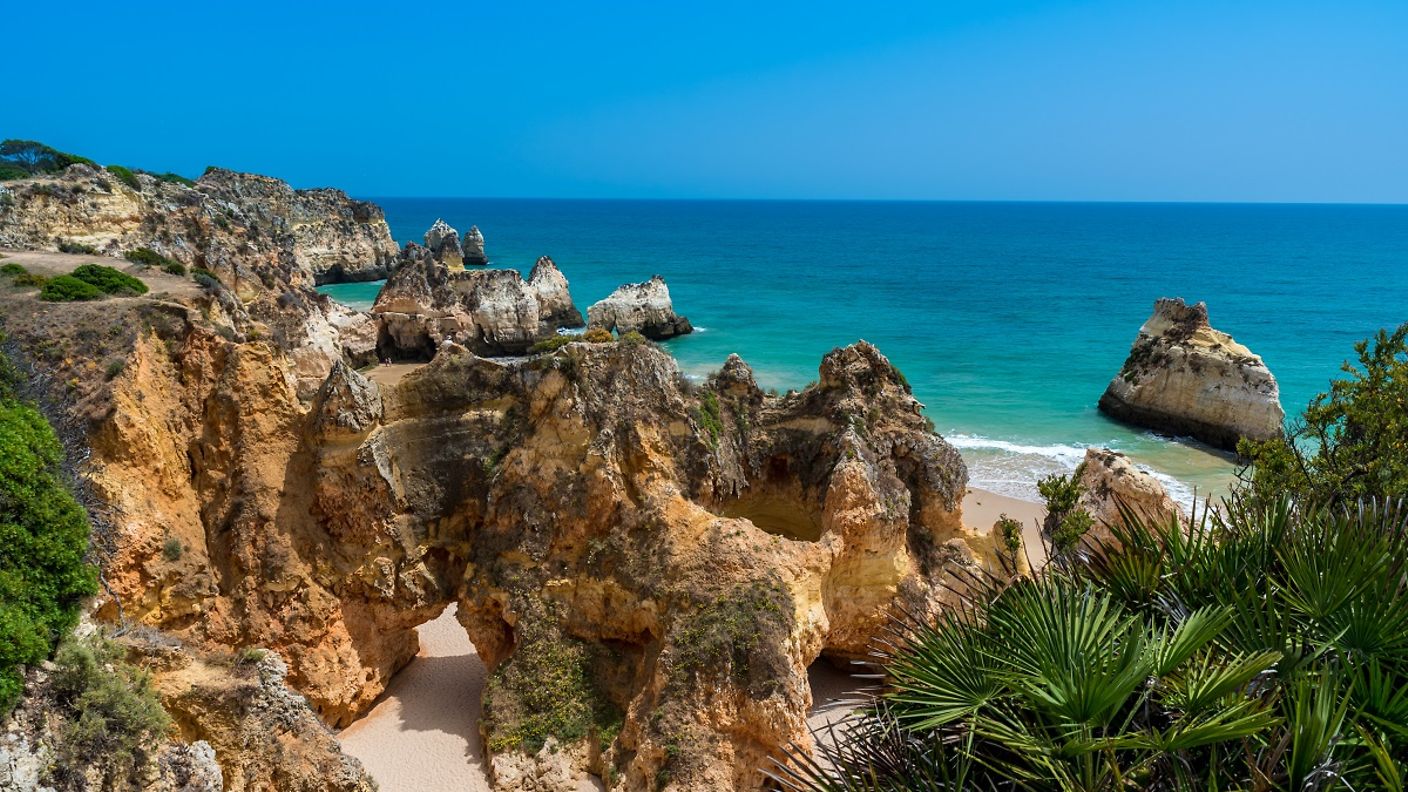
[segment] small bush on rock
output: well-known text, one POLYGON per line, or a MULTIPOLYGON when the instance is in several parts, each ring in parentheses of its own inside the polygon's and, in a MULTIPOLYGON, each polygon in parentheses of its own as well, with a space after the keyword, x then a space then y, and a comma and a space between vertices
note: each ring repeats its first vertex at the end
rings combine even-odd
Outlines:
POLYGON ((581 340, 581 336, 575 335, 570 335, 560 334, 537 342, 530 347, 530 352, 536 354, 551 352, 561 349, 566 346, 575 341, 581 340))
POLYGON ((171 265, 180 265, 176 261, 147 247, 140 247, 124 253, 123 257, 129 261, 140 265, 161 268, 165 268, 171 265))
POLYGON ((141 187, 140 182, 133 171, 125 167, 117 165, 109 165, 105 169, 124 184, 134 190, 140 191, 141 187))
POLYGON ((581 340, 595 344, 610 343, 615 340, 613 335, 610 331, 603 328, 591 328, 587 332, 581 336, 581 340))
POLYGON ((61 239, 57 243, 58 250, 63 253, 78 255, 99 255, 98 249, 91 245, 61 239))
POLYGON ((645 344, 648 341, 643 334, 636 331, 631 331, 623 334, 619 338, 619 343, 628 346, 637 346, 645 344))

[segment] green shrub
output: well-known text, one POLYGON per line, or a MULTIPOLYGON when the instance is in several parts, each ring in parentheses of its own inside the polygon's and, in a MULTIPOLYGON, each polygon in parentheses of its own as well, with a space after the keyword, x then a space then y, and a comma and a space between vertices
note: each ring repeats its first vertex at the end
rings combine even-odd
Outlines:
POLYGON ((150 174, 160 181, 167 183, 179 184, 189 187, 195 187, 195 181, 188 178, 172 172, 157 174, 150 174))
POLYGON ((88 517, 64 485, 60 472, 61 448, 50 426, 36 409, 18 401, 8 377, 0 385, 0 712, 8 711, 20 693, 20 666, 35 664, 47 658, 57 642, 75 624, 80 600, 95 591, 95 571, 83 562, 89 531, 88 517))
POLYGON ((637 346, 645 344, 648 342, 644 335, 636 331, 629 331, 619 337, 618 342, 627 346, 637 346))
POLYGON ((14 276, 11 282, 18 287, 32 287, 41 288, 48 283, 48 278, 41 275, 26 272, 22 274, 14 276))
POLYGON ((711 390, 706 390, 701 391, 700 400, 700 405, 695 414, 697 421, 702 429, 707 433, 710 446, 717 448, 723 428, 722 420, 722 410, 717 395, 711 390))
POLYGON ((88 301, 102 299, 105 295, 99 288, 85 281, 70 275, 61 275, 48 280, 43 286, 40 293, 40 299, 48 301, 59 302, 88 301))
POLYGON ((0 164, 22 171, 27 175, 39 175, 59 172, 74 164, 81 163, 93 165, 93 161, 87 158, 59 151, 47 145, 35 141, 8 139, 0 143, 0 164))
POLYGON ((7 276, 16 276, 28 274, 27 268, 15 262, 10 262, 0 266, 0 274, 7 276))
POLYGON ((100 253, 97 248, 91 245, 60 239, 57 243, 57 247, 60 252, 68 254, 83 255, 99 255, 100 253))
POLYGON ((219 280, 211 271, 201 268, 197 268, 192 271, 193 280, 200 286, 208 291, 217 289, 221 285, 219 280))
POLYGON ((1014 561, 1023 546, 1023 526, 1021 522, 1002 513, 994 525, 995 532, 1001 542, 1002 550, 1014 561))
POLYGON ((140 265, 161 268, 165 268, 173 265, 180 266, 178 262, 147 247, 141 247, 124 252, 123 256, 126 260, 140 265))
POLYGON ((84 264, 75 268, 72 273, 73 277, 91 284, 106 294, 129 294, 138 295, 147 293, 148 287, 140 280, 109 266, 94 264, 84 264))
POLYGON ((108 165, 105 169, 124 184, 134 190, 140 191, 141 185, 133 171, 125 167, 117 165, 108 165))
POLYGON ((162 552, 165 559, 170 562, 174 562, 179 560, 183 554, 184 548, 180 540, 174 537, 169 537, 164 541, 162 552))
POLYGON ((19 166, 7 163, 0 163, 0 181, 5 181, 29 178, 32 174, 19 166))
POLYGON ((1046 505, 1046 514, 1043 524, 1043 529, 1057 553, 1064 553, 1077 547, 1094 521, 1090 514, 1076 506, 1085 489, 1079 483, 1083 470, 1083 463, 1070 476, 1052 475, 1038 481, 1038 491, 1046 505))
POLYGON ((125 367, 125 361, 121 359, 116 359, 109 362, 105 370, 105 379, 110 381, 120 375, 125 367))
POLYGON ((532 345, 529 351, 534 354, 553 352, 563 348, 573 342, 581 340, 581 336, 573 334, 559 334, 539 341, 532 345))
POLYGON ((1243 439, 1237 452, 1250 463, 1239 475, 1251 495, 1271 502, 1288 492, 1303 500, 1335 504, 1355 502, 1362 498, 1394 498, 1408 493, 1408 361, 1408 323, 1390 333, 1382 330, 1372 339, 1355 344, 1357 366, 1345 362, 1342 370, 1349 376, 1331 382, 1329 390, 1316 396, 1303 412, 1303 418, 1288 438, 1259 442, 1243 439))
POLYGON ((179 262, 172 261, 162 266, 163 271, 169 274, 180 276, 185 276, 187 273, 187 268, 179 262))
POLYGON ((56 654, 52 685, 63 718, 57 762, 51 771, 56 781, 67 781, 81 775, 83 768, 98 766, 111 776, 129 781, 140 760, 164 738, 171 724, 145 672, 127 662, 120 646, 99 636, 83 640, 67 639, 56 654))
POLYGON ((613 335, 610 331, 603 328, 593 328, 588 330, 581 336, 581 340, 595 344, 610 343, 615 340, 613 335))

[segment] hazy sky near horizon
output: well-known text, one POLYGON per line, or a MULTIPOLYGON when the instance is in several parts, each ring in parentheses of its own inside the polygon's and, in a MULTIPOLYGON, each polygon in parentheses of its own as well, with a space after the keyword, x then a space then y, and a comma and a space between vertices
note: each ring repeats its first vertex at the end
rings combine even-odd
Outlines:
POLYGON ((332 185, 362 196, 485 196, 1408 202, 1408 1, 1078 2, 813 2, 613 3, 120 3, 73 0, 60 6, 26 3, 7 9, 6 74, 0 136, 37 139, 109 163, 198 175, 208 163, 275 175, 302 187, 332 185))

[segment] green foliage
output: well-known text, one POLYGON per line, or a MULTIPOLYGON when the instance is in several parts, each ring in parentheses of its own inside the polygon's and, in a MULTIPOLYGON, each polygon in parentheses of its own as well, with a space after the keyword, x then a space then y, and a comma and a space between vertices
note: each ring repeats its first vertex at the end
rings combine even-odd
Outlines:
POLYGON ((31 175, 28 171, 21 167, 10 163, 0 163, 0 181, 5 181, 29 178, 31 175))
POLYGON ((218 278, 210 271, 202 268, 196 268, 192 270, 193 280, 204 289, 210 291, 219 288, 220 282, 218 278))
POLYGON ((1302 421, 1287 439, 1277 439, 1259 443, 1243 439, 1237 450, 1249 463, 1240 476, 1254 497, 1270 501, 1287 492, 1305 500, 1335 504, 1351 503, 1365 497, 1398 497, 1408 493, 1408 323, 1390 333, 1381 329, 1374 338, 1354 345, 1358 366, 1347 362, 1342 367, 1347 377, 1331 382, 1329 390, 1316 396, 1305 410, 1302 421))
POLYGON ((100 251, 95 247, 91 245, 60 239, 57 243, 57 247, 60 252, 68 254, 81 255, 99 255, 100 251))
POLYGON ((721 675, 747 687, 756 695, 767 695, 778 677, 771 675, 765 660, 769 651, 778 651, 786 639, 792 609, 791 598, 779 581, 770 576, 750 584, 740 586, 706 605, 672 634, 672 665, 691 682, 714 675, 721 675))
POLYGON ((48 283, 48 278, 41 275, 26 272, 12 277, 12 284, 18 287, 30 287, 41 288, 48 283))
POLYGON ((95 765, 101 767, 112 777, 128 780, 145 752, 151 750, 165 735, 171 723, 151 686, 149 675, 125 661, 121 646, 99 637, 83 640, 68 638, 55 656, 56 668, 51 677, 53 688, 63 719, 57 762, 51 772, 61 780, 80 774, 83 769, 95 765))
POLYGON ((134 190, 140 191, 141 185, 134 172, 128 168, 118 165, 109 165, 105 167, 111 174, 124 184, 134 190))
POLYGON ((160 181, 167 183, 179 184, 188 187, 194 187, 196 182, 188 178, 172 172, 157 174, 150 174, 160 181))
POLYGON ((0 275, 11 276, 28 275, 27 269, 18 263, 10 262, 0 266, 0 275))
POLYGON ((534 343, 529 351, 533 354, 547 353, 556 351, 565 347, 575 341, 581 340, 581 336, 573 334, 558 334, 534 343))
POLYGON ((105 294, 138 295, 147 293, 148 287, 140 280, 110 266, 95 264, 85 264, 77 267, 71 273, 73 277, 92 285, 105 294))
POLYGON ((92 284, 71 275, 61 275, 48 280, 43 286, 40 293, 40 298, 47 301, 58 302, 85 301, 102 299, 104 295, 100 289, 92 284))
POLYGON ((629 331, 619 337, 618 342, 627 346, 639 346, 648 343, 648 339, 642 334, 637 331, 629 331))
POLYGON ((163 544, 162 553, 164 558, 169 562, 174 562, 179 560, 183 553, 184 548, 180 540, 174 537, 168 537, 163 544))
POLYGON ((995 530, 1001 541, 1003 550, 1011 559, 1015 560, 1023 545, 1022 525, 1020 521, 1009 517, 1003 512, 994 525, 995 530))
POLYGON ((95 591, 95 571, 82 560, 88 544, 89 525, 86 514, 66 488, 60 474, 61 448, 52 430, 39 411, 17 400, 9 383, 0 384, 0 712, 9 710, 20 692, 20 666, 34 664, 48 657, 59 638, 73 627, 81 599, 95 591))
POLYGON ((1351 510, 1234 498, 1193 525, 1150 522, 1126 509, 1109 542, 1095 542, 1088 557, 977 597, 971 609, 909 627, 909 639, 887 657, 888 692, 863 725, 824 756, 835 769, 800 772, 800 789, 853 790, 1032 788, 1065 790, 1396 789, 1408 760, 1408 529, 1408 505, 1363 504, 1351 510))
POLYGON ((707 434, 711 447, 717 448, 723 428, 722 419, 722 409, 717 396, 712 390, 705 389, 701 393, 699 406, 695 413, 696 419, 700 426, 707 434))
POLYGON ((174 266, 184 268, 180 263, 147 247, 140 247, 122 254, 126 260, 140 265, 167 269, 174 266))
POLYGON ((187 273, 187 268, 179 262, 175 261, 172 261, 162 266, 162 268, 166 273, 178 276, 185 276, 187 273))
POLYGON ((595 733, 599 736, 613 728, 619 729, 620 713, 595 685, 591 671, 591 649, 580 640, 564 635, 551 624, 552 620, 539 615, 521 618, 516 627, 517 648, 512 657, 496 669, 486 685, 484 696, 484 717, 486 744, 492 753, 520 749, 535 754, 550 736, 569 744, 595 733))
POLYGON ((1059 554, 1067 553, 1080 545, 1081 541, 1094 522, 1090 514, 1077 506, 1084 490, 1079 482, 1083 471, 1083 463, 1070 476, 1054 475, 1043 478, 1038 483, 1038 491, 1046 504, 1046 516, 1042 527, 1052 542, 1053 550, 1059 554))
POLYGON ((615 339, 611 331, 601 328, 591 328, 581 336, 581 340, 594 344, 609 343, 613 342, 615 339))
POLYGON ((62 152, 39 142, 14 139, 7 139, 0 143, 0 165, 8 166, 9 172, 21 171, 27 176, 57 173, 76 163, 95 164, 92 160, 79 156, 62 152))

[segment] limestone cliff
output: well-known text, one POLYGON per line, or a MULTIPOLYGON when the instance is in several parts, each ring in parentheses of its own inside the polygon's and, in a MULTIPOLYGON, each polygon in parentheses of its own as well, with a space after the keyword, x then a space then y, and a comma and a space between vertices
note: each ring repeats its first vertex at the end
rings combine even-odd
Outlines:
POLYGON ((442 219, 437 219, 424 236, 424 244, 437 261, 451 270, 463 270, 465 262, 465 256, 457 230, 450 226, 442 219))
POLYGON ((581 326, 581 316, 573 304, 566 279, 547 256, 539 259, 526 282, 516 270, 502 269, 467 270, 450 268, 431 250, 412 244, 402 251, 399 265, 379 293, 372 310, 380 326, 380 349, 384 357, 429 359, 441 345, 450 340, 483 355, 523 354, 536 342, 555 334, 558 328, 581 326))
POLYGON ((54 176, 5 183, 7 198, 0 202, 0 247, 31 250, 56 250, 60 242, 86 244, 114 257, 140 247, 150 248, 192 267, 201 267, 238 280, 260 279, 262 269, 298 270, 298 278, 284 277, 295 284, 386 278, 397 252, 380 207, 351 199, 342 191, 330 189, 295 190, 277 179, 211 167, 191 188, 138 173, 139 190, 132 189, 105 170, 77 164, 54 176))
POLYGON ((1232 450, 1241 436, 1262 441, 1282 434, 1284 415, 1276 381, 1259 356, 1208 324, 1207 308, 1202 302, 1189 307, 1180 299, 1159 299, 1152 317, 1143 325, 1119 374, 1112 380, 1099 402, 1099 409, 1114 418, 1167 433, 1190 436, 1214 446, 1232 450))
POLYGON ((656 275, 647 281, 619 286, 612 294, 588 308, 588 326, 621 333, 638 332, 650 339, 659 340, 690 333, 693 329, 688 319, 675 313, 667 286, 662 276, 656 275))

